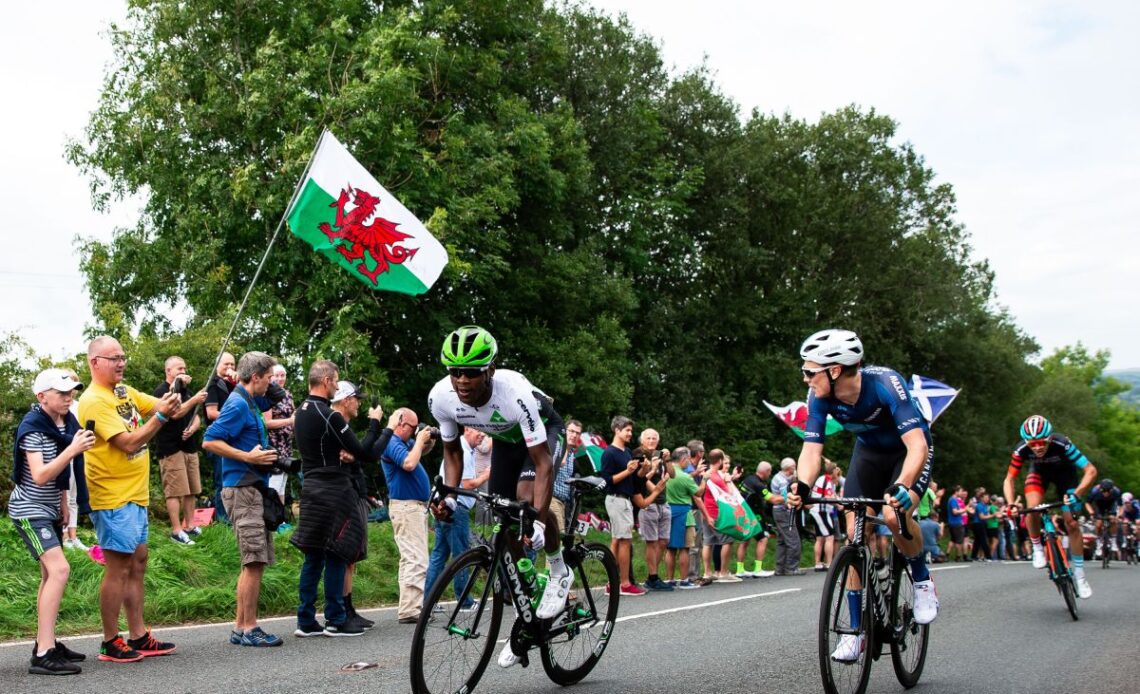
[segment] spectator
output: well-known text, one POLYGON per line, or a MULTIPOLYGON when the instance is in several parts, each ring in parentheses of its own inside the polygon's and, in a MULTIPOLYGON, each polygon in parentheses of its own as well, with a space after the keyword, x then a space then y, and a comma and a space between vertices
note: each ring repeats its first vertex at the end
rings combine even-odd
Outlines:
MULTIPOLYGON (((207 426, 216 420, 236 381, 236 361, 231 353, 223 352, 217 364, 215 373, 211 375, 206 387, 207 395, 204 405, 207 426)), ((212 503, 216 520, 225 523, 229 522, 221 497, 222 484, 222 458, 207 451, 206 456, 211 463, 213 487, 212 503)))
MULTIPOLYGON (((285 387, 288 372, 283 365, 277 364, 273 367, 271 382, 282 389, 284 397, 263 413, 270 445, 278 454, 278 460, 284 463, 293 459, 293 443, 295 404, 292 395, 285 387)), ((268 487, 276 492, 282 504, 285 505, 288 473, 280 468, 276 468, 269 477, 268 487)))
POLYGON ((553 493, 550 503, 550 511, 557 523, 559 535, 565 534, 567 519, 568 505, 571 501, 571 490, 567 481, 574 473, 574 459, 581 440, 582 426, 580 422, 572 419, 567 422, 565 431, 566 441, 566 448, 565 455, 562 461, 555 461, 556 467, 553 485, 553 493))
POLYGON ((775 576, 796 575, 804 575, 799 566, 801 549, 799 533, 795 521, 794 512, 787 507, 785 500, 789 486, 795 475, 796 462, 790 458, 784 458, 781 462, 781 471, 773 477, 770 487, 772 495, 770 500, 774 507, 773 512, 777 534, 776 568, 775 576))
POLYGON ((704 567, 704 577, 719 583, 733 583, 742 581, 729 571, 729 556, 732 544, 732 539, 716 530, 715 525, 718 514, 718 505, 715 497, 709 486, 714 486, 728 492, 728 481, 739 478, 739 470, 730 474, 727 469, 730 460, 721 449, 714 449, 708 453, 709 469, 705 475, 706 487, 703 497, 705 520, 702 556, 704 567), (720 562, 720 569, 714 572, 713 551, 719 552, 720 562))
MULTIPOLYGON (((711 585, 711 578, 707 582, 702 575, 703 533, 704 521, 703 502, 699 498, 693 500, 691 508, 694 520, 694 538, 690 546, 690 573, 688 578, 699 586, 711 585)), ((689 466, 684 470, 697 481, 703 483, 708 466, 705 456, 705 448, 702 441, 694 439, 688 442, 686 446, 690 453, 689 466)), ((701 498, 705 490, 701 490, 701 498)))
POLYGON ((941 563, 946 560, 938 543, 943 531, 937 511, 932 510, 928 515, 918 521, 923 540, 923 551, 927 554, 927 563, 941 563))
POLYGON ((915 515, 917 520, 927 517, 933 510, 937 509, 940 504, 944 490, 940 488, 934 480, 931 480, 930 484, 920 500, 915 515))
MULTIPOLYGON (((470 547, 470 516, 475 501, 472 497, 457 496, 456 507, 449 517, 436 516, 435 529, 435 542, 430 557, 424 591, 426 596, 451 558, 457 557, 470 547)), ((486 436, 484 432, 465 426, 462 437, 463 465, 460 486, 465 489, 476 489, 489 478, 489 468, 483 480, 476 473, 475 450, 486 436)), ((453 591, 458 598, 467 582, 466 571, 454 576, 453 591)), ((469 607, 475 603, 470 595, 462 607, 469 607)), ((565 516, 564 512, 556 515, 556 519, 565 516)), ((437 610, 443 609, 437 604, 437 610)))
POLYGON ((690 460, 690 453, 688 447, 679 447, 674 450, 671 459, 675 474, 666 482, 666 499, 670 506, 671 518, 669 541, 665 558, 666 576, 670 584, 678 588, 686 590, 700 587, 689 578, 690 549, 695 543, 695 522, 692 505, 704 493, 704 481, 699 484, 685 470, 690 460), (679 562, 678 580, 674 583, 674 569, 679 562))
POLYGON ((630 576, 633 521, 632 497, 637 488, 635 479, 639 466, 627 448, 632 439, 633 420, 619 414, 611 420, 612 441, 602 454, 600 476, 607 481, 607 493, 605 505, 610 526, 611 548, 619 566, 620 591, 623 596, 643 596, 646 591, 632 582, 630 576))
POLYGON ((351 382, 340 381, 337 365, 329 360, 317 360, 310 368, 308 378, 309 394, 294 415, 296 439, 304 482, 301 493, 299 522, 290 542, 304 553, 305 558, 298 580, 299 601, 295 636, 358 636, 374 624, 351 610, 351 586, 348 567, 364 557, 367 545, 367 515, 362 465, 377 462, 380 450, 377 444, 385 435, 380 426, 381 407, 369 409, 369 430, 362 442, 351 431, 349 421, 358 414, 361 394, 351 382), (323 627, 316 619, 317 588, 323 573, 326 623, 323 627))
POLYGON ((275 360, 263 352, 247 352, 239 360, 236 373, 239 381, 225 401, 217 417, 206 429, 203 448, 222 459, 222 503, 236 536, 241 568, 237 583, 235 625, 230 637, 230 644, 252 647, 275 647, 283 643, 278 636, 265 632, 258 624, 258 602, 264 569, 275 562, 272 528, 266 527, 263 491, 268 492, 268 478, 278 454, 269 444, 267 430, 254 398, 263 396, 268 389, 275 360))
POLYGON ((424 584, 428 565, 427 504, 430 493, 430 484, 427 472, 420 461, 435 430, 429 427, 416 431, 419 422, 417 414, 409 408, 399 408, 394 414, 396 426, 381 459, 382 466, 390 495, 389 509, 395 541, 399 552, 398 582, 399 586, 398 623, 413 624, 418 620, 423 603, 424 584), (414 440, 410 448, 408 442, 414 440))
POLYGON ((970 513, 971 532, 974 538, 974 544, 970 559, 977 559, 979 554, 983 555, 985 561, 992 561, 990 546, 987 529, 987 522, 992 516, 988 502, 988 495, 983 487, 978 487, 975 491, 975 495, 967 509, 970 513))
POLYGON ((16 431, 12 478, 14 483, 8 502, 9 516, 32 556, 40 565, 41 576, 37 598, 37 630, 29 670, 30 674, 60 675, 79 674, 85 656, 69 649, 56 639, 55 625, 70 569, 61 547, 63 526, 67 526, 70 512, 67 499, 73 461, 82 460, 83 452, 90 449, 95 442, 95 435, 83 429, 70 409, 75 391, 84 386, 62 369, 49 369, 38 374, 32 387, 37 402, 23 418, 16 431))
POLYGON ((754 474, 746 476, 741 482, 746 491, 745 500, 762 526, 761 532, 754 537, 756 544, 752 571, 745 570, 746 549, 750 541, 744 541, 738 545, 737 558, 737 576, 756 578, 771 576, 775 572, 762 570, 762 566, 766 553, 770 529, 774 527, 771 511, 771 505, 768 500, 772 496, 769 489, 772 473, 772 466, 768 461, 762 461, 754 474))
POLYGON ((186 374, 186 365, 183 359, 172 355, 164 362, 165 378, 153 391, 154 397, 161 398, 169 392, 177 392, 181 404, 168 423, 159 430, 154 439, 162 482, 166 508, 171 526, 171 539, 179 544, 194 545, 193 537, 200 536, 200 531, 194 524, 195 499, 202 492, 196 433, 201 425, 196 409, 206 398, 205 389, 191 396, 189 390, 190 376, 186 374), (176 378, 180 386, 175 387, 176 378))
POLYGON ((159 399, 138 391, 122 382, 127 358, 118 340, 103 335, 90 342, 87 355, 92 381, 80 399, 78 420, 94 422, 95 442, 84 456, 92 519, 107 564, 100 589, 100 606, 104 638, 98 659, 113 662, 134 662, 149 656, 164 655, 175 651, 175 644, 154 640, 143 619, 145 573, 148 555, 149 453, 146 445, 180 405, 180 398, 171 392, 159 399), (121 610, 127 614, 128 639, 124 641, 119 634, 119 615, 121 610))
MULTIPOLYGON (((668 539, 669 523, 662 525, 663 515, 653 510, 657 507, 656 499, 665 497, 665 486, 669 478, 658 469, 662 465, 660 455, 649 457, 650 453, 640 447, 633 452, 633 459, 639 463, 639 469, 634 481, 635 489, 632 500, 636 508, 641 510, 641 519, 640 532, 646 543, 646 553, 648 562, 651 546, 655 546, 660 538, 668 539)), ((663 582, 652 563, 649 563, 649 572, 646 585, 647 589, 672 592, 673 587, 663 582)))
POLYGON ((965 546, 967 518, 968 515, 964 499, 966 494, 965 490, 960 485, 956 485, 952 488, 950 498, 947 504, 948 519, 946 524, 950 533, 950 541, 948 546, 947 555, 950 560, 966 561, 967 555, 965 546))
POLYGON ((661 561, 668 543, 671 525, 671 511, 666 498, 665 485, 673 473, 672 466, 668 464, 669 451, 656 451, 660 438, 656 430, 647 427, 639 436, 640 448, 647 461, 658 461, 645 468, 648 472, 644 494, 646 498, 653 497, 652 502, 640 510, 639 531, 645 543, 645 550, 647 573, 646 588, 659 591, 670 591, 674 588, 661 580, 659 574, 661 561), (654 497, 650 490, 660 484, 662 491, 654 497))
POLYGON ((1001 531, 1006 549, 1006 553, 1005 558, 1012 560, 1022 560, 1022 555, 1021 546, 1018 540, 1018 526, 1020 519, 1020 511, 1018 503, 1009 503, 1006 507, 1006 512, 1003 517, 1001 531))
MULTIPOLYGON (((810 507, 809 514, 815 524, 816 534, 814 548, 815 572, 825 571, 830 565, 834 552, 834 545, 835 525, 831 506, 818 504, 810 507)), ((835 468, 834 462, 826 461, 824 465, 824 472, 816 480, 812 488, 813 496, 828 498, 836 496, 836 492, 832 479, 835 468)))
MULTIPOLYGON (((491 456, 493 445, 493 439, 485 435, 479 445, 474 448, 476 478, 484 481, 478 486, 479 491, 487 492, 491 465, 491 456)), ((477 536, 479 542, 487 544, 491 529, 495 522, 489 506, 481 500, 477 500, 475 508, 475 527, 473 540, 477 536)))

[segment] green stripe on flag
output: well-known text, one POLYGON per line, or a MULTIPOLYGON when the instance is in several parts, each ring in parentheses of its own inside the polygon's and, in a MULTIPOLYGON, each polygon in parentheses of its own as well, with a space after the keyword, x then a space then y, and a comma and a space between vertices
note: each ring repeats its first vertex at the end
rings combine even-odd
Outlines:
MULTIPOLYGON (((318 227, 323 221, 335 227, 336 219, 336 199, 309 178, 305 183, 289 216, 287 222, 292 233, 307 242, 315 250, 347 270, 355 277, 372 289, 394 291, 414 295, 425 293, 428 288, 417 276, 401 264, 390 263, 388 271, 378 276, 375 285, 357 270, 356 266, 360 261, 347 261, 338 250, 336 246, 318 227)), ((376 260, 366 253, 365 259, 367 270, 372 271, 376 266, 376 260)))

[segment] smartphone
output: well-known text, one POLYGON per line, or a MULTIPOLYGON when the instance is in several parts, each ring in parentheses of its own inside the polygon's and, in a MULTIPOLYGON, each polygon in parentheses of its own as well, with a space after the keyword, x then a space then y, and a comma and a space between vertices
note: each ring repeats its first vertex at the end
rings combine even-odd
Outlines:
POLYGON ((170 388, 170 392, 176 394, 181 394, 183 390, 184 386, 182 379, 178 377, 176 377, 170 388))
POLYGON ((86 422, 84 427, 87 431, 94 432, 95 420, 88 419, 86 422))

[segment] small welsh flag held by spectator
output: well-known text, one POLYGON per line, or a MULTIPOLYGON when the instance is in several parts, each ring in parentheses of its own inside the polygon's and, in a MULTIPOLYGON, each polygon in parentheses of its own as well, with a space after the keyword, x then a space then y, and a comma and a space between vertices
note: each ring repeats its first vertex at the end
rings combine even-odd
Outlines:
POLYGON ((717 531, 734 539, 742 541, 750 539, 762 531, 762 526, 749 506, 745 503, 741 494, 734 484, 726 481, 728 489, 722 489, 717 485, 710 482, 706 487, 712 494, 717 504, 718 512, 714 526, 717 531))
MULTIPOLYGON (((794 401, 784 406, 780 406, 764 401, 765 406, 779 419, 793 431, 799 438, 803 440, 808 414, 807 404, 801 401, 794 401)), ((843 429, 841 425, 828 414, 825 433, 828 437, 843 429)))

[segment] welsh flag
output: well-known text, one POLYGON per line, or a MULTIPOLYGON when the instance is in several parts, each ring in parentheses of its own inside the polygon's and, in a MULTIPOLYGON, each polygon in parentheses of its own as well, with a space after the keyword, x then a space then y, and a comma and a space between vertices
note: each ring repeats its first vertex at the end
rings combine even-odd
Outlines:
POLYGON ((608 445, 604 438, 597 434, 589 432, 584 432, 581 436, 581 443, 575 454, 576 457, 586 457, 590 462, 595 472, 599 472, 601 468, 601 459, 604 451, 608 445))
MULTIPOLYGON (((784 406, 778 406, 763 400, 765 405, 771 412, 794 432, 799 438, 803 439, 808 413, 807 403, 800 401, 794 401, 784 406)), ((828 437, 842 430, 842 426, 829 415, 826 422, 825 433, 828 437)))
POLYGON ((426 292, 437 280, 448 260, 446 251, 417 218, 386 190, 375 179, 327 129, 322 135, 306 176, 300 185, 298 194, 286 215, 290 230, 324 256, 347 270, 370 288, 416 295, 426 292))

